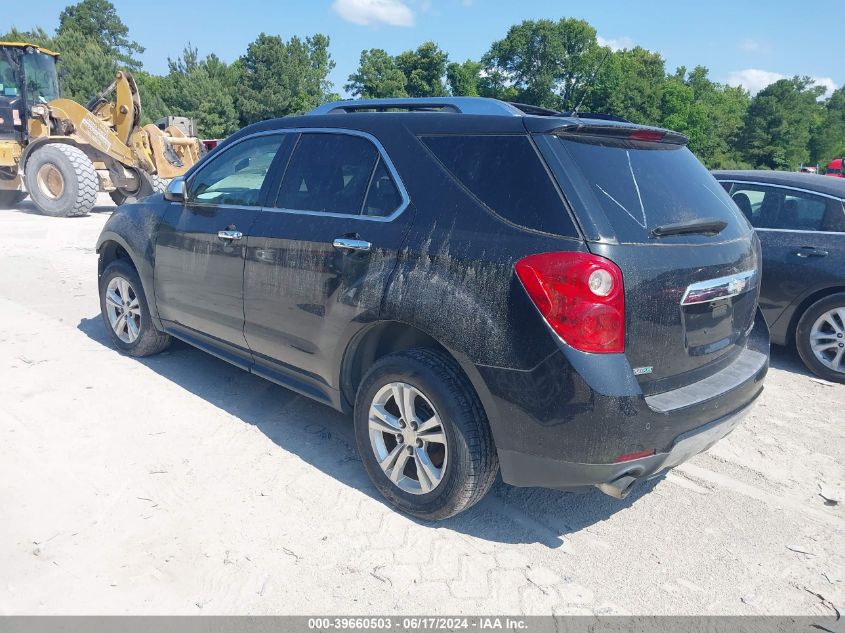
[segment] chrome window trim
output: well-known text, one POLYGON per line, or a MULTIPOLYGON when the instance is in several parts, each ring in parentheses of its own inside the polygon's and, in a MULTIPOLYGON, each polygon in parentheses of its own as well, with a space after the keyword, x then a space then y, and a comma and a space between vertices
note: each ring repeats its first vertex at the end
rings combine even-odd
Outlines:
POLYGON ((845 199, 839 197, 835 195, 828 194, 805 189, 788 185, 761 182, 730 179, 721 179, 717 178, 717 181, 721 183, 727 182, 728 183, 753 185, 765 187, 772 187, 790 190, 835 200, 840 202, 845 203, 845 199))
POLYGON ((816 234, 827 235, 838 235, 840 236, 845 235, 845 231, 827 231, 817 230, 795 229, 762 228, 754 228, 755 231, 775 232, 786 233, 816 234))
POLYGON ((748 270, 743 272, 690 284, 686 289, 681 300, 681 306, 694 305, 733 297, 745 292, 753 287, 753 281, 757 274, 756 270, 748 270), (712 291, 717 294, 705 298, 690 300, 690 294, 703 291, 712 291))
POLYGON ((397 171, 383 146, 377 138, 368 132, 343 128, 326 128, 298 127, 267 130, 248 135, 226 147, 221 153, 214 157, 215 160, 237 145, 248 140, 263 136, 305 133, 317 133, 342 134, 364 138, 373 143, 380 157, 387 167, 400 193, 401 202, 397 209, 387 216, 367 216, 360 214, 328 212, 281 208, 270 206, 218 205, 207 203, 185 202, 186 205, 205 207, 211 206, 221 208, 241 209, 250 211, 254 210, 281 213, 325 217, 333 217, 354 219, 366 221, 389 222, 401 215, 410 204, 410 197, 397 171))

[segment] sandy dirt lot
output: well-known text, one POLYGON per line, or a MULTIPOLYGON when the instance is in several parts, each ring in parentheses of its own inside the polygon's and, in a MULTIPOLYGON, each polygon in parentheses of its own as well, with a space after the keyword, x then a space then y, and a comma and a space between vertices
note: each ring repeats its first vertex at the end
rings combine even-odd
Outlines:
POLYGON ((95 240, 111 209, 106 200, 88 218, 56 219, 36 215, 29 202, 0 216, 0 614, 316 614, 550 614, 831 614, 845 606, 845 387, 815 381, 790 352, 776 349, 765 393, 745 424, 720 444, 620 502, 595 492, 576 495, 497 484, 486 499, 468 513, 436 525, 412 520, 387 508, 368 481, 355 452, 350 419, 180 343, 164 354, 141 361, 119 355, 109 344, 97 303, 95 240))

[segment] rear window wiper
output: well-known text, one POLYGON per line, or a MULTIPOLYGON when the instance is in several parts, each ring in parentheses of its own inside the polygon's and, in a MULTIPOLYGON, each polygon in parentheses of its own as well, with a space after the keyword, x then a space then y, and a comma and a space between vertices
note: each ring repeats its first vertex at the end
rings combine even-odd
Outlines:
POLYGON ((727 222, 715 219, 704 218, 691 221, 667 224, 654 227, 650 232, 650 236, 654 238, 673 235, 690 234, 716 235, 727 227, 727 222))

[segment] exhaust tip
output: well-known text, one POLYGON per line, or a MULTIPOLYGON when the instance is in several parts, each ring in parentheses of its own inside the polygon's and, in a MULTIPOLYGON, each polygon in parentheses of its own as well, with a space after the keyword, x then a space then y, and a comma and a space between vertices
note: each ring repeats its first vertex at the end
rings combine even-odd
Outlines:
POLYGON ((597 484, 596 487, 604 493, 612 497, 620 500, 627 497, 637 480, 637 478, 629 474, 625 474, 608 483, 597 484))

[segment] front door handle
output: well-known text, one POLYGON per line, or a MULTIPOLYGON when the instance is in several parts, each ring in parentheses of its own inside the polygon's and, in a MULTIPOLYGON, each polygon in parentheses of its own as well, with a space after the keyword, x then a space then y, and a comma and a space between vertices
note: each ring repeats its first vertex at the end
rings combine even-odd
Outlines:
POLYGON ((341 250, 369 252, 371 248, 371 243, 363 240, 344 238, 335 238, 333 241, 333 247, 341 250))
POLYGON ((218 232, 218 238, 225 240, 239 240, 243 238, 243 233, 239 231, 235 230, 222 230, 218 232))
POLYGON ((815 247, 805 246, 797 250, 793 254, 799 257, 805 258, 812 257, 824 257, 829 255, 828 251, 815 248, 815 247))

